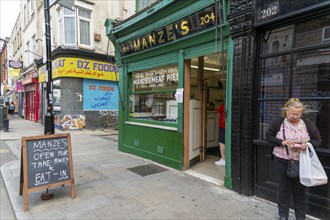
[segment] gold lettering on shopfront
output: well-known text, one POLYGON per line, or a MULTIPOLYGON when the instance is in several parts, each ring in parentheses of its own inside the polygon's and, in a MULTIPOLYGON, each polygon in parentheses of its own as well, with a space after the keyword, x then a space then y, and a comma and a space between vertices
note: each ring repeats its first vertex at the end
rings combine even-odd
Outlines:
POLYGON ((134 49, 135 51, 139 51, 141 49, 140 46, 140 39, 135 39, 134 42, 134 49))
POLYGON ((150 46, 155 46, 156 44, 155 34, 151 34, 153 35, 149 35, 149 38, 150 46))
POLYGON ((181 23, 181 27, 182 31, 181 34, 183 35, 187 35, 188 34, 190 30, 188 25, 188 21, 184 21, 181 23))
POLYGON ((211 6, 200 11, 185 18, 152 31, 136 38, 121 43, 121 51, 122 55, 138 52, 142 50, 157 46, 174 41, 180 38, 200 31, 205 29, 212 28, 219 22, 215 15, 215 6, 211 6))
POLYGON ((163 36, 164 32, 162 30, 158 32, 159 39, 158 42, 160 44, 165 42, 165 39, 164 41, 163 36))

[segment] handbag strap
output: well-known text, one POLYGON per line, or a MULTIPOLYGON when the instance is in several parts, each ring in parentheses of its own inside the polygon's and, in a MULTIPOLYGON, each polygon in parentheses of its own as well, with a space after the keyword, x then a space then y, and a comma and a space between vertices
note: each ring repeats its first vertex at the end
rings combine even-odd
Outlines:
MULTIPOLYGON (((282 125, 283 125, 283 131, 282 129, 283 133, 283 137, 285 141, 286 139, 285 130, 284 121, 282 125)), ((289 151, 287 145, 285 145, 287 154, 288 158, 289 156, 289 151)))

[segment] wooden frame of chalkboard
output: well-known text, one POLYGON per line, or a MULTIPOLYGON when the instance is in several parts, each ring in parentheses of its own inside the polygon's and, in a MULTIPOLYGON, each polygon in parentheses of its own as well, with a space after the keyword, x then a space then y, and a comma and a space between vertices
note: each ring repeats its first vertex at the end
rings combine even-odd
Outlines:
POLYGON ((75 198, 74 179, 72 157, 71 138, 69 133, 66 134, 56 134, 27 137, 22 137, 21 160, 20 190, 20 196, 23 191, 24 205, 24 211, 28 212, 28 193, 59 186, 66 184, 71 184, 71 196, 73 200, 75 198))

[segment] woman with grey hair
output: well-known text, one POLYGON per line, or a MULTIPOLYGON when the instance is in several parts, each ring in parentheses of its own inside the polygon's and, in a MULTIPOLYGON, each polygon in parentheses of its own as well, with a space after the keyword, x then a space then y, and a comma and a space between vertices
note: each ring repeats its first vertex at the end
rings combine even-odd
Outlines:
POLYGON ((282 117, 272 122, 266 134, 266 138, 269 143, 273 145, 274 164, 278 179, 278 187, 277 196, 278 212, 281 220, 288 219, 289 212, 290 197, 292 193, 295 215, 296 219, 302 220, 306 218, 306 204, 305 186, 301 184, 299 178, 292 178, 287 176, 288 159, 299 160, 300 151, 305 151, 307 147, 307 142, 311 143, 315 147, 319 147, 321 144, 321 137, 319 132, 314 123, 307 119, 301 118, 305 107, 298 98, 290 98, 285 104, 282 110, 282 117))

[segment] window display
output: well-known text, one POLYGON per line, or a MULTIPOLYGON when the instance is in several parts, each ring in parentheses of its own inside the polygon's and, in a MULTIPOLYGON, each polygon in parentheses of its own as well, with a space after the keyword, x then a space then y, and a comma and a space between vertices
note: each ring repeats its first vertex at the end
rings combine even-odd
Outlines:
POLYGON ((131 86, 132 90, 130 94, 130 107, 131 111, 130 118, 134 119, 156 121, 175 123, 177 122, 177 103, 175 99, 175 92, 177 88, 178 84, 178 68, 175 66, 169 66, 161 68, 155 69, 138 72, 133 72, 132 75, 131 86))

